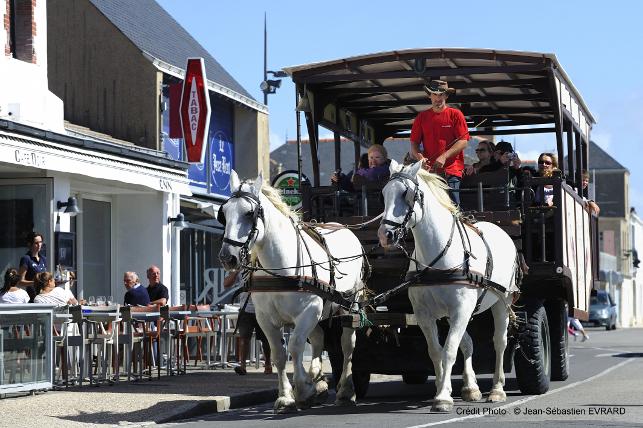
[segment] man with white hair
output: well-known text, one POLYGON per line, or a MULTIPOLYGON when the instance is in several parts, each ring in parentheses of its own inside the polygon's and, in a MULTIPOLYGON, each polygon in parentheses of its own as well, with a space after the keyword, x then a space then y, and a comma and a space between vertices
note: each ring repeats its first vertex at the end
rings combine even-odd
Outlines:
POLYGON ((125 288, 127 289, 124 299, 124 304, 131 306, 146 306, 151 302, 146 288, 140 284, 138 276, 135 272, 125 272, 123 280, 125 288))

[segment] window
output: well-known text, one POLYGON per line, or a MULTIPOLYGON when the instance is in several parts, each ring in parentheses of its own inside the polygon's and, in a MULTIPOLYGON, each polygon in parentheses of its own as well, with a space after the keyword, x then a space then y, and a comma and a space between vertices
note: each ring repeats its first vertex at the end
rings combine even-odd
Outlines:
MULTIPOLYGON (((28 250, 26 240, 27 236, 30 232, 35 231, 42 234, 44 243, 41 254, 47 256, 51 253, 47 247, 50 242, 51 216, 51 181, 39 179, 2 179, 0 183, 0 213, 2 213, 2 221, 0 221, 0 272, 7 267, 18 267, 19 260, 28 250)), ((51 270, 51 261, 48 256, 48 270, 51 270)))
POLYGON ((86 300, 89 296, 107 296, 112 294, 111 289, 111 202, 88 199, 82 199, 82 277, 81 281, 82 295, 86 300))

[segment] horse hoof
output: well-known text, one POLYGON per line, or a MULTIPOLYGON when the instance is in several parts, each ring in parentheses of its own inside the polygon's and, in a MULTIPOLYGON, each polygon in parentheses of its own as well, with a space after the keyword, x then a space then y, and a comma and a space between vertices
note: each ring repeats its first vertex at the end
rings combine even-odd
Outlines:
POLYGON ((280 414, 293 413, 298 411, 297 405, 294 399, 283 397, 279 397, 276 401, 273 407, 274 414, 280 414))
POLYGON ((506 394, 504 391, 500 390, 495 390, 491 391, 487 399, 487 402, 493 402, 491 403, 501 402, 505 402, 506 400, 506 394))
POLYGON ((482 394, 478 388, 462 388, 461 392, 462 400, 467 401, 478 401, 482 399, 482 394))
POLYGON ((314 399, 314 403, 317 404, 322 404, 326 402, 329 394, 328 393, 328 387, 327 383, 323 381, 320 381, 315 384, 315 389, 316 391, 314 399))
POLYGON ((452 412, 453 408, 453 404, 452 402, 444 401, 435 401, 432 406, 431 411, 434 412, 444 413, 448 413, 452 412))
POLYGON ((341 398, 337 398, 335 402, 336 407, 337 406, 344 407, 349 407, 356 406, 356 401, 353 399, 341 398))

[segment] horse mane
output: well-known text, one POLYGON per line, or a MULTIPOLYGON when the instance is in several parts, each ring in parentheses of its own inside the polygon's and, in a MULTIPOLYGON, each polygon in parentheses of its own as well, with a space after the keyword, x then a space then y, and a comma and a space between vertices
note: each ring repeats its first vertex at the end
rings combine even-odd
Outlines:
POLYGON ((264 182, 261 188, 262 194, 274 205, 276 209, 287 217, 297 220, 299 219, 299 214, 291 209, 287 204, 283 201, 281 192, 268 184, 264 182))
POLYGON ((442 177, 422 169, 419 170, 417 175, 429 188, 440 204, 453 213, 459 212, 459 208, 454 203, 448 193, 449 186, 446 181, 442 177))

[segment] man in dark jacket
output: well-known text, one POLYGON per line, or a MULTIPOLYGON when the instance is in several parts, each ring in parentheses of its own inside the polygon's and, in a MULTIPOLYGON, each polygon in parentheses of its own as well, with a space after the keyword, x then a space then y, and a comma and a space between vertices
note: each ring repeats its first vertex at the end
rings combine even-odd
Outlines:
POLYGON ((140 284, 138 276, 135 272, 126 272, 124 275, 124 285, 127 290, 124 299, 124 304, 131 306, 146 306, 150 303, 150 299, 147 290, 140 284))

